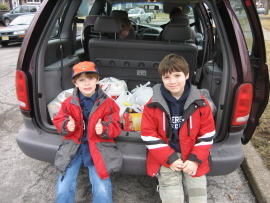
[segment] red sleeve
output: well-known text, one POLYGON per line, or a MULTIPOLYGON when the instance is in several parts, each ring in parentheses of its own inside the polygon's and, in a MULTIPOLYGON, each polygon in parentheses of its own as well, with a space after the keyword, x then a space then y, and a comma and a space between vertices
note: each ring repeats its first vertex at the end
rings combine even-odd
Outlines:
POLYGON ((106 113, 105 113, 103 118, 102 119, 103 132, 101 135, 102 138, 107 139, 111 139, 116 137, 120 135, 121 131, 120 124, 120 119, 119 112, 120 110, 117 104, 113 100, 109 98, 110 101, 108 103, 106 107, 107 108, 106 113))
POLYGON ((53 118, 52 122, 53 122, 57 130, 61 135, 65 135, 69 133, 70 133, 67 128, 66 126, 69 120, 69 116, 68 109, 66 103, 67 105, 67 100, 65 100, 62 104, 60 110, 57 115, 53 118))
MULTIPOLYGON (((188 159, 191 160, 191 155, 195 155, 198 160, 204 161, 208 158, 210 150, 211 146, 212 147, 214 135, 215 135, 215 126, 214 119, 213 117, 211 108, 207 100, 204 99, 208 106, 202 107, 199 108, 201 116, 200 121, 200 129, 197 137, 197 141, 194 146, 188 159)), ((199 165, 200 163, 196 161, 199 165)))

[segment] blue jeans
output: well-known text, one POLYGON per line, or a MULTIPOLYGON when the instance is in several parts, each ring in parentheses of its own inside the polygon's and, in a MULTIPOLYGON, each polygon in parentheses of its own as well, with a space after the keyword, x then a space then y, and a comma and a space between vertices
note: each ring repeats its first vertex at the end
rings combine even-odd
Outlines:
MULTIPOLYGON (((75 201, 75 197, 77 182, 77 178, 79 171, 80 168, 83 163, 83 161, 82 154, 77 157, 77 158, 72 164, 68 166, 64 179, 61 182, 62 176, 62 174, 60 174, 58 180, 56 188, 56 202, 59 203, 74 203, 75 201)), ((88 167, 90 182, 92 185, 93 203, 112 203, 112 187, 110 178, 104 179, 105 180, 100 179, 97 173, 94 165, 93 164, 89 166, 88 167)))

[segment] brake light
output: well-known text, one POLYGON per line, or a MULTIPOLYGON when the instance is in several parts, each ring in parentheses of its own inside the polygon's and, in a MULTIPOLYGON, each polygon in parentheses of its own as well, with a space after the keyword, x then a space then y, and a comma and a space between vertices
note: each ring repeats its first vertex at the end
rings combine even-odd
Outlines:
POLYGON ((233 118, 232 123, 232 125, 240 125, 244 124, 248 121, 252 103, 253 97, 253 88, 251 84, 242 84, 238 89, 237 93, 236 94, 236 100, 235 105, 233 118))
POLYGON ((16 73, 16 81, 15 79, 16 85, 16 89, 18 104, 21 109, 27 110, 29 111, 30 109, 28 97, 27 84, 27 80, 25 75, 23 71, 17 70, 16 73))

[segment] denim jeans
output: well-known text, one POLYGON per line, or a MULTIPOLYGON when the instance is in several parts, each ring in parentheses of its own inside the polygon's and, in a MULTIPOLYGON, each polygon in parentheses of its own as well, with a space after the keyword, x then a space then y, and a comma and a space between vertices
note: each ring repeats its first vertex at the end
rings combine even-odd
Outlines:
MULTIPOLYGON (((82 154, 77 157, 77 159, 67 168, 66 173, 64 178, 61 182, 62 176, 62 174, 60 174, 58 180, 56 188, 56 202, 59 203, 74 203, 75 201, 75 197, 77 182, 77 178, 79 171, 80 167, 82 166, 83 162, 82 154)), ((105 180, 100 179, 97 173, 94 165, 93 164, 89 166, 88 167, 90 183, 92 184, 93 203, 112 203, 112 187, 110 178, 104 179, 105 180)))

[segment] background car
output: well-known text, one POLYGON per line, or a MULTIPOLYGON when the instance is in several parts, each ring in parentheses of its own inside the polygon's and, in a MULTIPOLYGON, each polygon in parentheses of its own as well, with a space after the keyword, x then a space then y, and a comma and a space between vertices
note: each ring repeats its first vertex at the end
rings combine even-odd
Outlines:
POLYGON ((262 7, 257 9, 258 14, 266 14, 266 9, 262 7))
POLYGON ((7 27, 10 23, 12 21, 17 17, 21 15, 30 14, 34 14, 39 9, 40 5, 23 5, 19 6, 7 13, 3 14, 2 19, 2 20, 7 27))
POLYGON ((34 15, 35 14, 29 14, 27 15, 23 15, 19 16, 12 21, 8 26, 0 29, 0 42, 2 46, 6 46, 10 43, 15 42, 22 42, 26 34, 30 24, 32 22, 34 15))
POLYGON ((128 11, 128 15, 129 19, 134 21, 139 24, 142 21, 146 21, 148 23, 152 22, 151 21, 154 17, 152 12, 145 12, 144 8, 133 8, 128 11))

